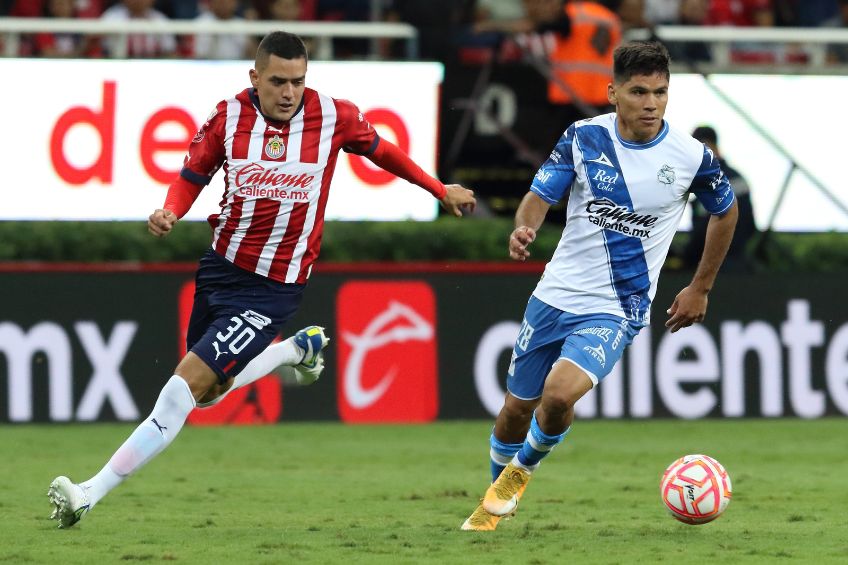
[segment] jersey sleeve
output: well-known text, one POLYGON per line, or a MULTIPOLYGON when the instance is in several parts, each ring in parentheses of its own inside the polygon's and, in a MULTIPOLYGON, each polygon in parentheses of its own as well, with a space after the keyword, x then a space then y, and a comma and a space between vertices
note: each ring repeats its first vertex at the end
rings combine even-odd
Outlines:
POLYGON ((221 101, 210 115, 191 141, 183 166, 180 172, 180 176, 193 184, 203 186, 207 185, 226 159, 226 153, 224 144, 226 113, 226 101, 221 101))
POLYGON ((575 178, 574 163, 572 147, 575 133, 574 125, 571 125, 561 137, 548 158, 538 170, 532 182, 530 189, 547 203, 553 205, 560 201, 568 193, 575 178))
POLYGON ((718 159, 705 144, 701 164, 693 179, 690 189, 696 196, 699 201, 710 214, 721 215, 728 211, 732 205, 735 198, 732 187, 727 177, 722 170, 718 159))
POLYGON ((342 148, 345 152, 361 155, 369 155, 375 151, 379 142, 379 138, 376 131, 370 123, 365 119, 364 115, 355 104, 347 100, 337 100, 338 115, 341 122, 342 148))

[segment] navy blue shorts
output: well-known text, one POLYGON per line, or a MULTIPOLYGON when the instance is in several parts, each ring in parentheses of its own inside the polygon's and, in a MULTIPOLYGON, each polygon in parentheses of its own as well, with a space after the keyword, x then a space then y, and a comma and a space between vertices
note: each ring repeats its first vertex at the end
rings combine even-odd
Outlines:
POLYGON ((193 352, 215 371, 221 384, 240 372, 250 361, 267 348, 297 310, 302 299, 305 284, 283 284, 244 270, 234 265, 219 255, 210 248, 201 259, 197 273, 193 307, 187 332, 187 350, 193 352))

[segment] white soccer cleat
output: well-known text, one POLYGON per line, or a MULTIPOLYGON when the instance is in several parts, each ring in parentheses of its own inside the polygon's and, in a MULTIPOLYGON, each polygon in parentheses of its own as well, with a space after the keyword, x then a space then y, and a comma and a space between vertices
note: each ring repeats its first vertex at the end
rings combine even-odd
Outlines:
POLYGON ((317 381, 324 367, 323 350, 328 344, 330 340, 324 333, 324 328, 317 326, 309 326, 297 332, 294 337, 294 342, 300 349, 304 351, 304 355, 300 363, 294 366, 294 375, 299 385, 308 385, 317 381))
POLYGON ((50 518, 57 520, 59 528, 69 528, 79 521, 90 509, 89 499, 84 489, 64 476, 59 476, 51 482, 47 494, 54 509, 50 518))

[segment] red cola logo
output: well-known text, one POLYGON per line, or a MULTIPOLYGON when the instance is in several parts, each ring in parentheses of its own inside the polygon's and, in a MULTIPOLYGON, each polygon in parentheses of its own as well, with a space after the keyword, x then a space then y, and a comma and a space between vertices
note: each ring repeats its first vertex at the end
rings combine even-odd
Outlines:
POLYGON ((298 175, 278 172, 279 168, 266 168, 260 164, 256 163, 252 163, 236 171, 235 177, 235 185, 240 188, 249 187, 263 188, 264 187, 293 187, 308 188, 314 179, 314 175, 307 175, 305 172, 298 175))

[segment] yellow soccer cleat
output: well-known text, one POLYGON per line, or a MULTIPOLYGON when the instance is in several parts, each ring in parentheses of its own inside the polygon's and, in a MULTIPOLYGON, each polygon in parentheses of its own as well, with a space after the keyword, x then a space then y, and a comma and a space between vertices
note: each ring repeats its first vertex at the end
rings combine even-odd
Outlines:
POLYGON ((531 477, 531 473, 511 463, 505 467, 495 482, 490 486, 485 494, 482 504, 485 511, 495 516, 502 517, 515 511, 518 503, 531 477))
POLYGON ((461 530, 470 531, 494 531, 502 517, 490 514, 484 509, 481 501, 473 512, 465 521, 461 526, 461 530))

